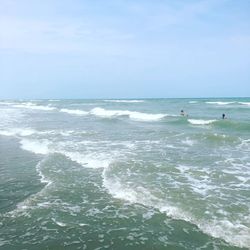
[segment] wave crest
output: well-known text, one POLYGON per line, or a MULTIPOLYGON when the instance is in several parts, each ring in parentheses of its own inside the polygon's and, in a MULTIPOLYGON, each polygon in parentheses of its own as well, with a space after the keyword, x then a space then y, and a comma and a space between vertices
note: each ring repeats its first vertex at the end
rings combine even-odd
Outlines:
POLYGON ((57 109, 55 107, 47 106, 37 105, 33 103, 29 102, 25 103, 17 104, 13 105, 13 107, 20 108, 30 109, 35 110, 50 111, 55 110, 57 109))
POLYGON ((108 110, 101 108, 97 108, 99 107, 92 109, 90 112, 90 114, 100 117, 105 118, 109 118, 121 116, 128 116, 130 119, 138 121, 156 121, 160 120, 166 116, 165 114, 151 114, 134 111, 122 110, 108 110))
POLYGON ((218 120, 209 120, 195 119, 188 119, 188 122, 194 125, 206 125, 211 124, 217 121, 218 120))
POLYGON ((65 109, 60 109, 60 112, 68 113, 69 114, 83 116, 88 114, 88 112, 76 109, 67 109, 63 108, 65 109))

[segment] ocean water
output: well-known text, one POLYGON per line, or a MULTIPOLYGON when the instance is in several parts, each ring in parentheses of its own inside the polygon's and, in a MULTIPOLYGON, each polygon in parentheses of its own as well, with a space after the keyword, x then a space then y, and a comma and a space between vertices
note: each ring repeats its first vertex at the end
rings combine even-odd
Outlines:
POLYGON ((12 250, 29 249, 120 249, 172 249, 250 249, 250 98, 221 99, 159 99, 115 100, 0 100, 0 249, 12 250), (179 115, 182 108, 189 115, 184 117, 179 115), (221 120, 222 113, 226 114, 227 119, 221 120))

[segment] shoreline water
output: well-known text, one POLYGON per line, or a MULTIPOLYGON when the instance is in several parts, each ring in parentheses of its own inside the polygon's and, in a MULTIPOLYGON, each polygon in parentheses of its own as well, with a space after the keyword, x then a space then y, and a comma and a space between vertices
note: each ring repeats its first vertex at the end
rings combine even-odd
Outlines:
MULTIPOLYGON (((216 98, 216 101, 206 98, 197 103, 192 99, 130 99, 127 103, 125 99, 103 100, 66 100, 18 101, 6 104, 0 103, 2 118, 0 125, 0 141, 6 138, 15 138, 17 143, 8 149, 7 145, 12 145, 6 141, 2 147, 6 149, 9 156, 2 168, 3 178, 11 163, 15 172, 20 172, 20 162, 16 158, 17 147, 25 162, 27 152, 43 162, 36 170, 37 163, 27 168, 26 177, 30 182, 49 180, 51 184, 43 186, 42 191, 46 186, 46 192, 35 192, 33 196, 27 193, 29 188, 26 183, 18 184, 18 180, 23 174, 12 178, 12 184, 16 189, 20 188, 20 197, 25 197, 14 213, 6 213, 0 210, 2 221, 1 231, 4 235, 1 240, 2 247, 17 246, 31 246, 35 240, 41 249, 58 244, 63 248, 77 249, 82 246, 103 248, 115 246, 121 249, 143 249, 152 247, 180 249, 201 248, 212 249, 216 247, 226 249, 246 248, 250 246, 248 217, 250 197, 247 192, 250 186, 249 154, 250 150, 249 126, 250 98, 229 98, 233 101, 216 98), (180 117, 179 112, 183 107, 190 114, 186 120, 180 117), (230 119, 222 121, 220 116, 223 110, 230 119), (62 240, 57 231, 66 237, 64 243, 58 243, 62 240), (31 232, 37 224, 42 228, 31 232), (119 223, 123 229, 117 235, 119 223), (13 236, 17 236, 21 239, 12 240, 13 236), (37 172, 35 179, 31 172, 37 172), (28 205, 23 203, 28 198, 28 205)), ((2 190, 8 198, 8 185, 2 184, 2 190)))

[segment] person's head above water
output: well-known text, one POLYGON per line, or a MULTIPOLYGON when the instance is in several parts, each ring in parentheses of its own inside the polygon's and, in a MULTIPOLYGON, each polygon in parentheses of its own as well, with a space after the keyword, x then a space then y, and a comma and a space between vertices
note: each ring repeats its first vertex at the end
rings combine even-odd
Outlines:
POLYGON ((222 115, 222 119, 225 119, 225 114, 223 113, 222 115))
POLYGON ((184 113, 184 110, 181 110, 180 115, 183 116, 188 116, 188 115, 184 113))

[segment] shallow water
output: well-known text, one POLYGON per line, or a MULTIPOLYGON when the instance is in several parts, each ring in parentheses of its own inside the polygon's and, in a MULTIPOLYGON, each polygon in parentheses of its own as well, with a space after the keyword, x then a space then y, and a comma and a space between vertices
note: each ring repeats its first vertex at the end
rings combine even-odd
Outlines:
POLYGON ((0 100, 0 244, 1 249, 246 249, 250 247, 250 98, 244 98, 225 99, 161 99, 117 100, 0 100), (181 109, 188 113, 187 118, 179 115, 181 109), (221 120, 222 112, 226 114, 227 120, 221 120))

